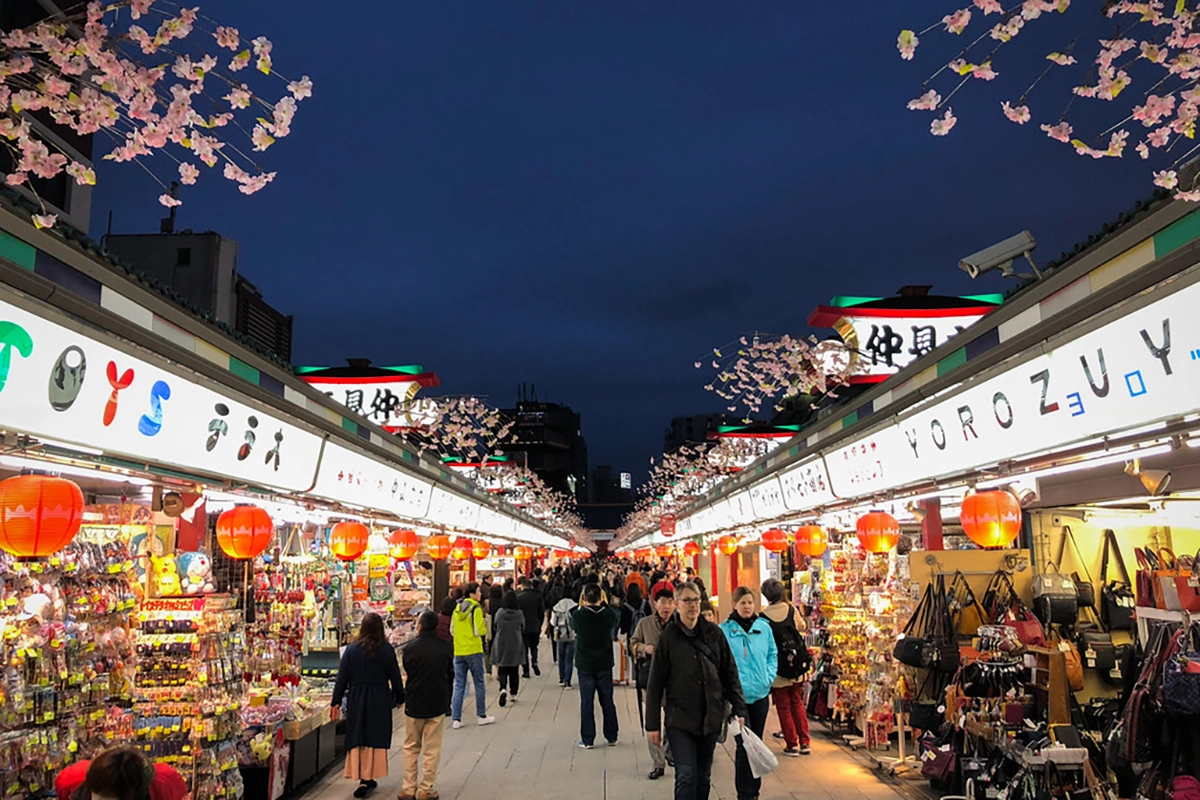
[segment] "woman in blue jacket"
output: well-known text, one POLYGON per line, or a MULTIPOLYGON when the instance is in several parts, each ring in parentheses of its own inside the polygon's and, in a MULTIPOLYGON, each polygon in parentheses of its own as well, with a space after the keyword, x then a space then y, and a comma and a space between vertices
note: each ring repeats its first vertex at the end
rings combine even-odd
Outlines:
MULTIPOLYGON (((763 734, 770 705, 770 691, 777 672, 777 649, 770 623, 758 615, 756 598, 752 590, 743 586, 736 589, 733 594, 734 611, 720 626, 728 641, 736 663, 748 711, 745 724, 761 738, 763 734)), ((741 737, 738 735, 735 768, 735 784, 738 800, 758 800, 762 780, 753 776, 741 737)))

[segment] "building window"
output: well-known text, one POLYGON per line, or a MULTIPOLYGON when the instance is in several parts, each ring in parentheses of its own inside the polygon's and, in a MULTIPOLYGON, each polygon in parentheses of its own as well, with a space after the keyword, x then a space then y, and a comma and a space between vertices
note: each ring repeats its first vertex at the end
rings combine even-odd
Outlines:
POLYGON ((191 247, 183 247, 181 248, 177 248, 177 255, 176 266, 190 266, 191 262, 191 247))

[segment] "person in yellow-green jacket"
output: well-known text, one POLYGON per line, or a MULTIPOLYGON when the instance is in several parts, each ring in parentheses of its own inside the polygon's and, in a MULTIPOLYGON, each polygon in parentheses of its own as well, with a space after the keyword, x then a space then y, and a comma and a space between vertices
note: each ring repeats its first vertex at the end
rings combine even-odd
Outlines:
POLYGON ((452 700, 452 729, 461 729, 462 708, 466 690, 466 678, 469 670, 473 678, 478 725, 488 725, 494 723, 496 718, 487 715, 484 669, 484 640, 486 633, 486 623, 481 602, 482 593, 479 582, 469 582, 463 598, 453 610, 451 626, 454 648, 454 686, 452 700))

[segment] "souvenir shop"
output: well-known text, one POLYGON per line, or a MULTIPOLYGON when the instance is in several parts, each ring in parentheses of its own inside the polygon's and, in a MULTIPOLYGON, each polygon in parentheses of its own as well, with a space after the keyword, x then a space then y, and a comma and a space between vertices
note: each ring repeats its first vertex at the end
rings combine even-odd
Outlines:
MULTIPOLYGON (((826 721, 830 734, 869 754, 881 768, 937 795, 1002 800, 1200 797, 1200 745, 1194 734, 1200 706, 1200 599, 1200 410, 1195 394, 1200 326, 1193 310, 1200 298, 1195 211, 1169 202, 1023 292, 945 345, 853 401, 796 447, 769 457, 679 516, 674 533, 713 553, 714 597, 772 575, 789 581, 793 601, 806 612, 815 667, 810 680, 809 715, 826 721)), ((658 531, 635 544, 644 547, 673 539, 658 531)))
POLYGON ((302 383, 289 378, 274 401, 218 370, 194 371, 148 345, 114 335, 79 306, 73 316, 7 286, 0 286, 0 436, 0 619, 8 678, 0 703, 0 798, 49 798, 57 771, 116 742, 135 742, 156 760, 175 765, 189 782, 194 800, 248 797, 278 799, 336 760, 339 736, 331 699, 339 652, 367 610, 383 614, 396 646, 414 634, 416 615, 432 606, 437 572, 452 569, 468 573, 500 543, 545 547, 563 543, 539 525, 401 449, 381 432, 345 420, 302 383))

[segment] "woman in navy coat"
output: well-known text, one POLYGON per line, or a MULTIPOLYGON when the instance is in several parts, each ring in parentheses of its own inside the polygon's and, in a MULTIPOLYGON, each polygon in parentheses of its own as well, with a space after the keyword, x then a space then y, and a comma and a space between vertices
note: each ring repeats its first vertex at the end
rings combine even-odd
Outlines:
POLYGON ((392 737, 392 709, 404 705, 405 695, 402 677, 394 648, 387 642, 381 617, 373 612, 363 617, 358 636, 342 655, 332 701, 334 707, 340 706, 344 696, 348 696, 345 724, 345 745, 347 752, 344 777, 359 780, 360 784, 353 794, 356 798, 364 797, 377 786, 377 779, 388 775, 387 760, 392 737))

